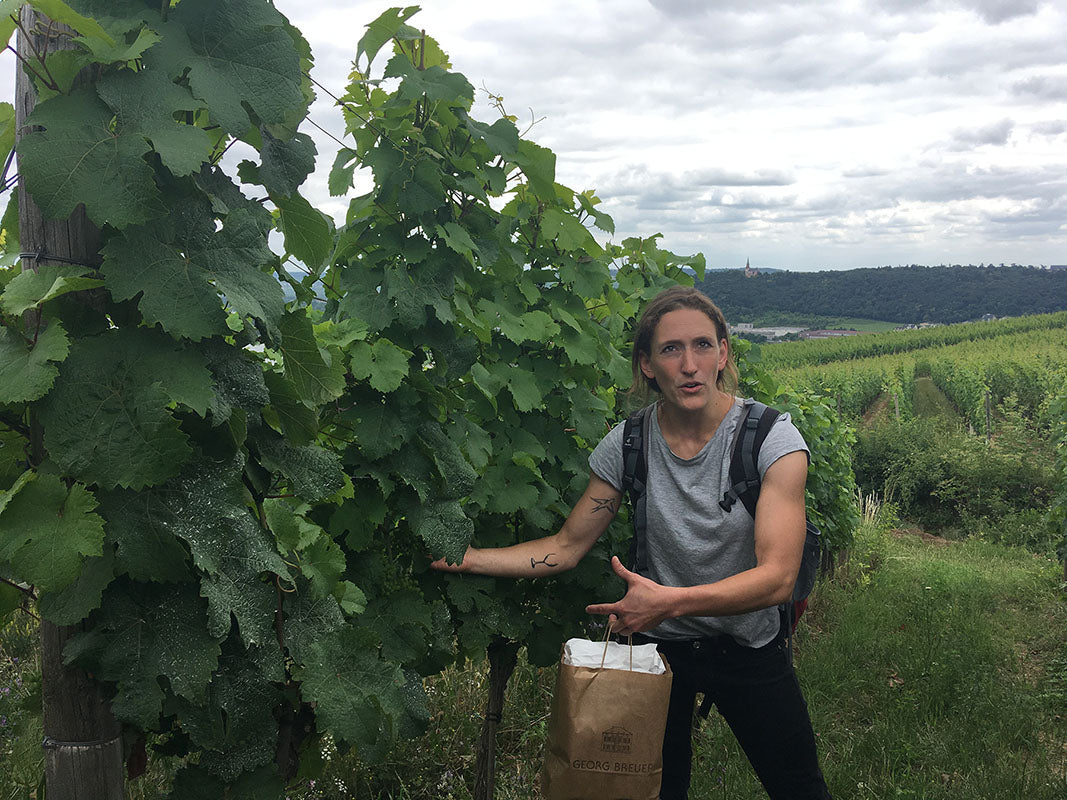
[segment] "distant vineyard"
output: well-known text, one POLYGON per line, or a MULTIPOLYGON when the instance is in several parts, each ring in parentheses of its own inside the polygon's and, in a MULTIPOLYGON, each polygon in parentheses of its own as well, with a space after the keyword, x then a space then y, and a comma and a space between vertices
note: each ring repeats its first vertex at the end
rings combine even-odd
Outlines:
MULTIPOLYGON (((999 327, 1000 335, 975 337, 952 344, 916 346, 914 341, 902 342, 895 353, 891 350, 899 343, 884 342, 891 354, 872 357, 814 361, 815 349, 821 346, 839 353, 842 342, 831 340, 810 343, 810 361, 789 367, 780 367, 770 355, 784 348, 764 348, 763 361, 783 383, 799 388, 823 393, 832 398, 842 414, 859 416, 883 393, 893 397, 896 409, 904 416, 910 415, 915 375, 929 375, 978 432, 986 429, 986 397, 993 406, 1014 395, 1023 409, 1033 413, 1067 385, 1067 339, 1063 328, 1067 315, 1056 314, 980 325, 999 327)), ((909 337, 907 332, 871 338, 909 337)), ((952 328, 973 328, 969 325, 952 328)))
POLYGON ((972 341, 986 340, 1029 331, 1055 331, 1059 337, 1067 336, 1067 311, 1058 313, 1019 317, 989 322, 975 322, 921 329, 820 340, 779 343, 763 347, 761 354, 763 364, 773 370, 810 364, 814 365, 902 353, 972 341))

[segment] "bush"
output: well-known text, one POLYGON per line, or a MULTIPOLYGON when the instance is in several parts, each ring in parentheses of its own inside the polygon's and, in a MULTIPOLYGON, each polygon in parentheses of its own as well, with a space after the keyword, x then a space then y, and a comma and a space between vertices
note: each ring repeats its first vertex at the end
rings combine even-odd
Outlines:
POLYGON ((858 433, 854 461, 857 482, 864 493, 888 497, 898 505, 901 515, 929 528, 964 537, 975 534, 998 542, 1022 544, 1043 553, 1048 553, 1050 538, 1040 518, 1052 501, 1055 486, 1054 447, 1045 431, 1039 430, 1020 413, 1015 403, 1010 400, 999 408, 996 432, 990 441, 967 433, 961 427, 946 428, 943 422, 920 418, 899 422, 891 419, 858 433))

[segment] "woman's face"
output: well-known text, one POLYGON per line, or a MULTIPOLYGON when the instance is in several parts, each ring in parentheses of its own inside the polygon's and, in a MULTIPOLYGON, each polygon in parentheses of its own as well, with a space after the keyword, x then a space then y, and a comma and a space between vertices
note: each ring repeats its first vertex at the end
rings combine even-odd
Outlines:
POLYGON ((706 314, 696 309, 682 308, 663 314, 653 334, 649 354, 640 354, 640 364, 643 374, 659 383, 662 399, 682 410, 693 411, 701 410, 716 398, 718 391, 716 383, 720 371, 725 368, 728 357, 728 341, 718 339, 714 323, 706 314))

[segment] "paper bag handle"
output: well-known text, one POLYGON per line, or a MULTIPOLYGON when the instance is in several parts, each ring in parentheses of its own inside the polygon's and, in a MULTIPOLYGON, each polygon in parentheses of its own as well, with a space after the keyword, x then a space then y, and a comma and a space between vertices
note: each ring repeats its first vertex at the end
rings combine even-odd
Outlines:
MULTIPOLYGON (((612 623, 609 617, 607 626, 600 668, 603 669, 606 659, 606 655, 612 629, 612 623)), ((629 653, 629 671, 633 671, 633 652, 632 633, 628 635, 629 653)))

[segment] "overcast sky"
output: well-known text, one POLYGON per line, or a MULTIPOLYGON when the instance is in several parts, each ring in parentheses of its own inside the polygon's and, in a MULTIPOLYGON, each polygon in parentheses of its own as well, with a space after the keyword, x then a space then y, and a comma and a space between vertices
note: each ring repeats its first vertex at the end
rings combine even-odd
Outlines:
MULTIPOLYGON (((912 263, 1067 263, 1067 2, 1035 0, 792 0, 541 0, 537 2, 426 0, 411 23, 433 35, 472 84, 503 96, 509 113, 540 120, 527 136, 557 153, 557 180, 576 189, 594 188, 616 223, 617 237, 663 233, 662 246, 681 254, 704 252, 711 267, 754 265, 807 270, 912 263)), ((316 79, 339 94, 365 27, 389 3, 343 0, 274 0, 313 45, 316 79)), ((320 169, 306 190, 312 201, 341 220, 346 202, 328 197, 324 178, 338 145, 307 125, 318 144, 320 169)), ((341 116, 322 93, 311 111, 315 122, 343 139, 341 116)), ((496 112, 481 102, 474 115, 491 122, 496 112)))

